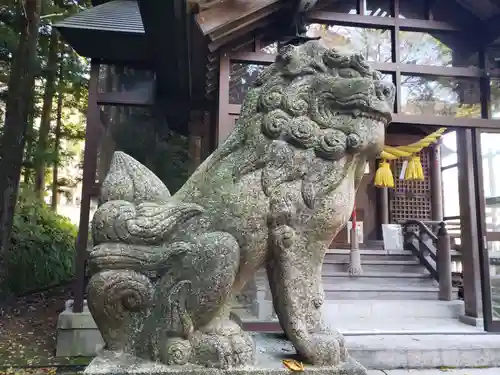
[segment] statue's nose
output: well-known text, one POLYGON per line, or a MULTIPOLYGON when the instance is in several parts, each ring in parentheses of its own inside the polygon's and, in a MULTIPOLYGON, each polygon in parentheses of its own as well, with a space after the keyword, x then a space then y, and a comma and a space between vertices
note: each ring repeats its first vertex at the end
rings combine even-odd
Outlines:
POLYGON ((394 102, 395 94, 395 87, 392 82, 380 81, 376 81, 375 84, 375 91, 377 96, 380 100, 385 102, 390 106, 392 106, 394 102))

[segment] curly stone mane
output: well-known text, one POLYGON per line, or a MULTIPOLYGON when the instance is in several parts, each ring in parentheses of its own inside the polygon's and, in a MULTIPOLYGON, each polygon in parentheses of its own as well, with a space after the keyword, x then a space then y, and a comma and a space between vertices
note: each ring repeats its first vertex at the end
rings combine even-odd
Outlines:
MULTIPOLYGON (((380 72, 371 70, 360 54, 344 55, 333 49, 329 49, 314 41, 298 47, 286 47, 280 51, 275 63, 263 71, 258 78, 254 87, 250 90, 242 107, 241 116, 230 136, 213 156, 212 165, 230 155, 238 160, 234 172, 235 179, 261 168, 263 175, 262 181, 265 192, 284 181, 303 179, 304 200, 312 207, 316 193, 312 193, 312 185, 317 183, 307 176, 325 176, 340 167, 337 162, 361 153, 368 158, 376 156, 382 150, 385 126, 391 119, 385 103, 393 99, 394 91, 382 84, 380 72), (319 165, 311 161, 317 158, 331 162, 319 165)), ((345 174, 352 163, 346 163, 344 170, 345 174)), ((335 184, 331 184, 324 192, 335 188, 335 184)))

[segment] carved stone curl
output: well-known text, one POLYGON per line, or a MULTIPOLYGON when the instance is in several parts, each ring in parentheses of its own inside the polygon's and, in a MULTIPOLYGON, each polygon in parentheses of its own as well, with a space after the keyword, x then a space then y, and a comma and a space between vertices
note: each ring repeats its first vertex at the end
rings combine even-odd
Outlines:
POLYGON ((193 174, 173 197, 159 179, 143 165, 122 152, 116 152, 102 188, 101 203, 93 219, 94 248, 89 256, 89 267, 93 275, 89 285, 89 306, 108 348, 171 365, 194 364, 222 368, 252 364, 255 354, 252 338, 231 317, 231 302, 261 267, 266 267, 276 313, 287 337, 306 361, 321 365, 342 366, 349 358, 342 335, 325 326, 321 316, 324 294, 321 281, 321 268, 327 246, 347 222, 352 211, 354 198, 368 159, 376 157, 383 146, 385 127, 390 121, 395 89, 369 68, 360 55, 343 55, 316 42, 309 42, 301 46, 284 48, 274 63, 260 75, 243 104, 240 118, 230 136, 193 174))

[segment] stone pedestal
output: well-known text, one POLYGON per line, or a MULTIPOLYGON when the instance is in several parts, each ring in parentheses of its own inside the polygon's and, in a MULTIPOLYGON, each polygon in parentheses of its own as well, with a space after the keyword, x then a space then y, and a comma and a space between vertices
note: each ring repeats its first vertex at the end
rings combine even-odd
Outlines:
POLYGON ((61 357, 75 357, 80 356, 91 357, 95 356, 97 351, 104 346, 104 342, 85 301, 83 312, 77 313, 73 313, 73 300, 67 300, 65 306, 65 310, 59 315, 57 327, 57 337, 56 356, 61 357))
MULTIPOLYGON (((295 350, 290 342, 283 339, 282 335, 258 333, 253 336, 255 341, 256 357, 255 365, 224 370, 191 365, 179 366, 169 366, 157 363, 143 361, 135 357, 125 354, 117 354, 105 351, 101 352, 90 364, 83 373, 89 375, 159 375, 272 375, 290 375, 291 371, 283 365, 282 360, 296 357, 295 350)), ((352 358, 338 367, 305 365, 305 371, 301 374, 308 375, 367 375, 367 370, 352 358)))

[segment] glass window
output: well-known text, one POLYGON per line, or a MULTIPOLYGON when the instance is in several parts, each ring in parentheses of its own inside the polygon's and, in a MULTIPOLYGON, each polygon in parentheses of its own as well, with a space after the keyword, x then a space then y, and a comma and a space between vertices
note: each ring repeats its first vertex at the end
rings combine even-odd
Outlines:
POLYGON ((399 31, 400 59, 402 63, 411 64, 437 66, 447 66, 466 67, 476 65, 477 61, 468 56, 463 59, 449 47, 459 43, 458 34, 452 33, 440 33, 434 32, 432 33, 407 31, 399 31))
POLYGON ((341 13, 356 14, 357 12, 357 0, 332 0, 328 1, 319 1, 319 3, 316 7, 316 9, 326 11, 341 13))
POLYGON ((500 119, 500 79, 492 79, 490 82, 491 98, 490 107, 493 119, 500 119))
POLYGON ((262 65, 243 63, 232 63, 230 67, 229 97, 229 104, 242 104, 245 97, 248 91, 253 85, 260 73, 264 70, 266 66, 262 65))
POLYGON ((101 106, 101 121, 105 129, 100 139, 100 144, 98 150, 98 162, 96 174, 96 181, 102 181, 107 173, 114 151, 120 150, 133 157, 153 171, 166 185, 173 194, 186 180, 188 176, 189 161, 188 152, 188 142, 186 137, 171 130, 164 120, 163 116, 159 115, 150 108, 142 107, 118 106, 108 106, 101 106))
POLYGON ((492 320, 500 320, 500 241, 488 241, 487 244, 489 259, 489 268, 491 288, 491 294, 492 320))
POLYGON ((456 164, 458 162, 457 153, 457 147, 456 132, 452 131, 445 134, 441 137, 440 154, 441 152, 441 167, 445 167, 456 164))
POLYGON ((426 19, 426 1, 404 0, 399 0, 399 18, 418 19, 426 19))
POLYGON ((321 37, 324 44, 330 48, 336 48, 347 51, 361 53, 367 61, 382 62, 392 62, 391 37, 389 30, 364 28, 344 26, 332 26, 321 24, 310 24, 307 31, 308 36, 315 37, 321 37))
POLYGON ((139 91, 152 92, 153 90, 155 79, 155 75, 152 71, 144 69, 137 69, 125 66, 107 65, 101 64, 99 71, 99 76, 98 89, 100 93, 113 92, 134 92, 139 91))
POLYGON ((458 186, 458 167, 452 167, 442 171, 442 179, 443 201, 443 209, 445 217, 456 216, 460 215, 459 197, 458 186))
POLYGON ((366 8, 363 13, 365 15, 383 17, 392 17, 391 0, 366 0, 366 8))
POLYGON ((484 195, 487 202, 486 205, 491 207, 496 206, 500 209, 500 173, 497 172, 498 168, 496 166, 500 165, 500 133, 487 133, 489 134, 481 133, 481 151, 483 162, 483 167, 484 195))
POLYGON ((479 118, 481 114, 480 111, 480 105, 479 84, 478 80, 446 77, 434 77, 402 75, 401 80, 402 82, 400 104, 401 102, 402 113, 412 115, 420 115, 443 116, 473 118, 479 118))
POLYGON ((278 44, 277 42, 274 42, 270 43, 262 43, 260 51, 265 53, 272 54, 274 54, 273 55, 278 53, 278 44))

